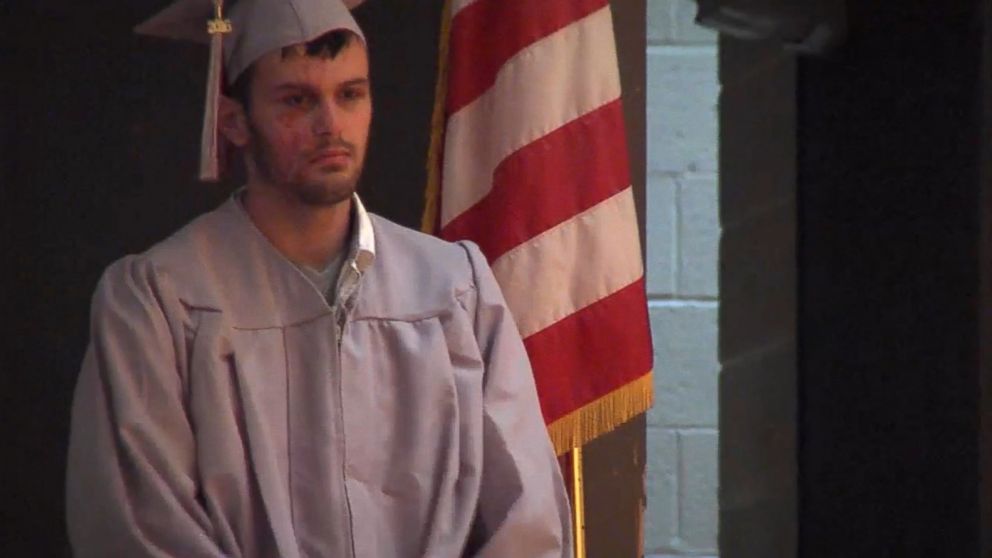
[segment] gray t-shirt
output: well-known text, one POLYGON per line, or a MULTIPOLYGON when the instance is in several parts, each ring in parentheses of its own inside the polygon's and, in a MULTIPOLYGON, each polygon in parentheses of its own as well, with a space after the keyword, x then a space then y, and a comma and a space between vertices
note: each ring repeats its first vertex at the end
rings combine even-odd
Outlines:
POLYGON ((332 259, 326 267, 322 270, 317 270, 303 264, 297 264, 298 268, 325 297, 329 305, 333 306, 336 296, 336 291, 335 287, 342 267, 344 262, 346 250, 341 250, 332 259))

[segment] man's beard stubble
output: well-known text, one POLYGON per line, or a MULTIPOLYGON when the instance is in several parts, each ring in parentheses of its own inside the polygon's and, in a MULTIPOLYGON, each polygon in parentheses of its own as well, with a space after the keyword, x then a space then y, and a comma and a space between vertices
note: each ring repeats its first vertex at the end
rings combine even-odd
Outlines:
MULTIPOLYGON (((350 176, 319 182, 307 182, 301 177, 288 176, 282 177, 276 175, 273 160, 273 150, 263 135, 259 132, 249 117, 248 124, 251 134, 248 149, 256 169, 267 183, 294 197, 304 205, 326 207, 333 206, 350 199, 356 190, 362 171, 361 164, 350 176)), ((334 147, 347 149, 351 155, 355 156, 355 145, 340 138, 340 140, 329 140, 318 145, 316 149, 324 149, 334 147)))

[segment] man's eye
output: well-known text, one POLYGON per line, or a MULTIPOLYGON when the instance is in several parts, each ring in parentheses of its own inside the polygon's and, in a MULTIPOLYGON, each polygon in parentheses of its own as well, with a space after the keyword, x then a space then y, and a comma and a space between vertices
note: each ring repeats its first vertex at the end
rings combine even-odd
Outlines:
POLYGON ((360 88, 348 88, 343 90, 341 95, 344 100, 349 101, 353 101, 363 99, 367 94, 365 90, 360 88))
POLYGON ((298 94, 296 95, 291 95, 284 98, 283 101, 286 105, 293 107, 297 107, 302 106, 306 103, 306 96, 298 94))

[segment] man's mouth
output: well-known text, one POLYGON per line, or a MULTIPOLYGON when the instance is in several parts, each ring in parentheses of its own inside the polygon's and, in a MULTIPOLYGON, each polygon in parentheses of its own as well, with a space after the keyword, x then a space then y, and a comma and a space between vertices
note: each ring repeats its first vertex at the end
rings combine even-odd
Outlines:
POLYGON ((311 159, 311 162, 321 164, 333 163, 342 164, 347 162, 351 157, 350 150, 343 148, 330 148, 317 151, 311 159))

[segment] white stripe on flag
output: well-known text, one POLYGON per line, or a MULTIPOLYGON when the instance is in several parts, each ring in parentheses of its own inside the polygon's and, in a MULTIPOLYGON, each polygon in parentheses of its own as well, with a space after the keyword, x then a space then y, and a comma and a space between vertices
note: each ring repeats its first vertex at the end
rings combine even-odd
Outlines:
POLYGON ((510 59, 498 72, 495 84, 478 98, 448 119, 444 151, 444 183, 440 222, 442 227, 487 195, 492 188, 493 172, 501 161, 515 151, 575 119, 620 97, 620 86, 614 42, 602 37, 612 37, 612 19, 607 6, 534 43, 510 59))
MULTIPOLYGON (((452 0, 451 11, 452 17, 460 11, 473 3, 478 0, 452 0)), ((540 1, 546 1, 542 0, 540 1)))
POLYGON ((638 280, 643 274, 632 188, 627 188, 610 198, 520 245, 499 258, 492 267, 522 336, 526 337, 638 280))

